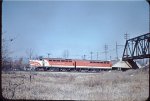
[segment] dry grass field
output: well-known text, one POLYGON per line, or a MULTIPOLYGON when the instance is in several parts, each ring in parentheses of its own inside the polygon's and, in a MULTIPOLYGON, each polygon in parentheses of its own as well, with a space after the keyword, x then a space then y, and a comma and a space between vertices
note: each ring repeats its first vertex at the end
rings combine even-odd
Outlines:
POLYGON ((23 99, 54 100, 103 100, 124 101, 145 101, 149 96, 149 68, 147 69, 129 70, 125 72, 119 71, 110 71, 112 72, 105 71, 98 73, 84 73, 62 72, 31 72, 31 82, 30 79, 30 72, 22 72, 18 71, 14 72, 2 72, 2 94, 4 98, 9 99, 23 99))

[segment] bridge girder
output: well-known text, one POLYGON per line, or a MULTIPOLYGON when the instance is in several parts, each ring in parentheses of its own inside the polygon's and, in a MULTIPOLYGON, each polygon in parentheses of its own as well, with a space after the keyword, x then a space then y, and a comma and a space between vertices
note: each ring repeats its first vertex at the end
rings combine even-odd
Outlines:
POLYGON ((122 60, 126 61, 126 60, 141 59, 146 58, 150 58, 150 33, 148 33, 143 35, 127 40, 126 42, 123 54, 122 60))

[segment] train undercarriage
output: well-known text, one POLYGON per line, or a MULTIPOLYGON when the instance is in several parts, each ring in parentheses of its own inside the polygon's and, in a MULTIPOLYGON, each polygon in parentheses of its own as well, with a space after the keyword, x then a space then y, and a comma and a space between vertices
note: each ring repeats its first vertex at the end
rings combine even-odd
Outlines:
POLYGON ((38 71, 44 71, 57 72, 94 72, 107 71, 111 70, 111 68, 107 69, 103 68, 105 69, 101 68, 100 69, 98 68, 81 68, 83 67, 79 68, 69 68, 65 67, 67 68, 63 67, 37 67, 33 70, 38 71))

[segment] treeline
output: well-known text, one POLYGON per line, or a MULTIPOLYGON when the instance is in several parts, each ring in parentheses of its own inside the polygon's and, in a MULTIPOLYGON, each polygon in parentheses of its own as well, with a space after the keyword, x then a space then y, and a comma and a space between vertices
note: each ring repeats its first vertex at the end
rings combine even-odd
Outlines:
POLYGON ((16 70, 26 70, 26 67, 29 67, 29 64, 24 62, 23 59, 24 58, 21 58, 14 60, 10 58, 3 60, 2 63, 2 69, 3 71, 16 70))
MULTIPOLYGON (((7 37, 5 33, 2 33, 2 51, 1 49, 2 54, 2 58, 1 65, 3 66, 1 66, 2 68, 1 69, 6 71, 9 70, 24 70, 24 68, 29 67, 28 64, 29 66, 28 62, 25 62, 25 58, 21 57, 20 57, 16 59, 12 58, 13 54, 13 53, 17 52, 15 51, 10 47, 13 46, 14 41, 15 43, 16 37, 13 38, 7 37)), ((30 58, 32 54, 31 53, 32 51, 30 50, 29 54, 30 58)))

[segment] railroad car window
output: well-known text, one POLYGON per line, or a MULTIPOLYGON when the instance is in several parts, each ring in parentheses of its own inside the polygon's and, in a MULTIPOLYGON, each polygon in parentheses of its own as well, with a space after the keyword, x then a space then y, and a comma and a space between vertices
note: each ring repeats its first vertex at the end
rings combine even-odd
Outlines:
POLYGON ((65 60, 61 60, 61 62, 65 62, 65 60))
POLYGON ((55 61, 57 60, 52 60, 55 61))
POLYGON ((51 61, 53 60, 48 60, 51 61))
POLYGON ((59 62, 61 61, 59 60, 55 60, 59 62))

